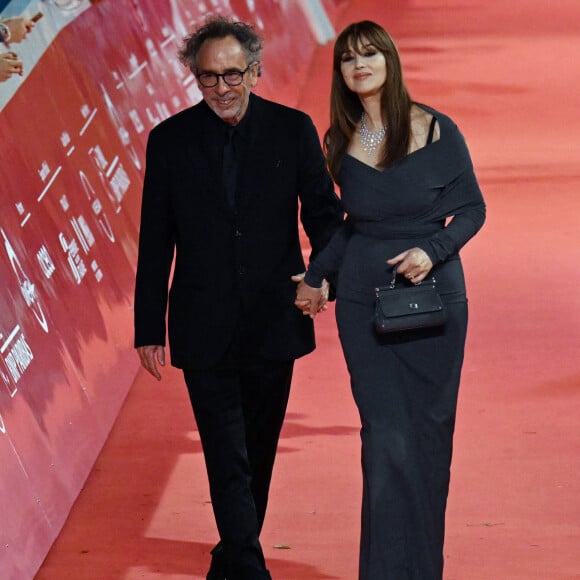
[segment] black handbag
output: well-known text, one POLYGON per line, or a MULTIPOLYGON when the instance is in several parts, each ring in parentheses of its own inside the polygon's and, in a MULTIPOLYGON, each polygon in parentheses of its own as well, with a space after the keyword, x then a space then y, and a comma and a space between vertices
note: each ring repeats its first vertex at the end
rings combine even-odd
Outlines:
POLYGON ((395 267, 390 285, 381 287, 375 288, 376 299, 374 321, 376 333, 382 334, 443 325, 446 320, 446 310, 436 287, 436 281, 434 277, 417 284, 412 284, 406 281, 402 284, 396 284, 397 273, 395 267))

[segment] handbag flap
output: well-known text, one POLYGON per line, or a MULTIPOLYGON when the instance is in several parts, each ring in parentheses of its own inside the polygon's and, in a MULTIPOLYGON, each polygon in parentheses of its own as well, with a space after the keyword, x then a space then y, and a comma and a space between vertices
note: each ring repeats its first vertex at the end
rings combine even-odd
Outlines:
POLYGON ((424 285, 426 286, 403 287, 404 288, 390 287, 382 287, 376 289, 377 302, 382 310, 384 316, 388 317, 401 316, 407 316, 413 314, 422 314, 440 311, 443 309, 443 304, 439 295, 436 289, 433 285, 424 285))

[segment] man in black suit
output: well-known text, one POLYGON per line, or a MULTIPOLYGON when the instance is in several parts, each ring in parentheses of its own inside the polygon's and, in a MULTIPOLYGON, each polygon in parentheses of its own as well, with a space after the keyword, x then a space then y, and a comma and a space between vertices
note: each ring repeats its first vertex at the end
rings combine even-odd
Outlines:
POLYGON ((149 136, 143 196, 135 302, 135 343, 143 366, 160 380, 158 365, 165 365, 164 345, 167 306, 171 364, 183 370, 203 448, 220 542, 213 551, 208 580, 258 580, 270 578, 259 541, 279 435, 287 405, 294 360, 314 350, 313 322, 294 307, 295 285, 291 277, 305 270, 300 244, 298 215, 315 253, 324 247, 344 217, 311 120, 306 114, 253 95, 261 69, 262 42, 250 25, 215 16, 186 40, 180 56, 195 75, 204 100, 158 125, 149 136), (168 284, 175 252, 174 272, 169 293, 168 284))

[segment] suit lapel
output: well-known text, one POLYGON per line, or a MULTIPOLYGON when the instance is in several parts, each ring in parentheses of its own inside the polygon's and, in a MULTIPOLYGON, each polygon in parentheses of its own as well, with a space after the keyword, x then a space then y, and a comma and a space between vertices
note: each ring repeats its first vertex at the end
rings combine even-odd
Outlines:
POLYGON ((246 158, 242 160, 239 168, 238 183, 238 208, 242 210, 261 205, 261 197, 276 189, 276 164, 280 164, 279 144, 276 138, 276 119, 272 119, 267 113, 261 98, 252 94, 252 115, 247 133, 246 158))

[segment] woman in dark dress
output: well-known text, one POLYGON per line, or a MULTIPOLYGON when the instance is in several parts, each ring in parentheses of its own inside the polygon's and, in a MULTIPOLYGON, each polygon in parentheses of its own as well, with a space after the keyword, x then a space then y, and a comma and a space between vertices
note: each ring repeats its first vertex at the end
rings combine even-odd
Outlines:
POLYGON ((351 379, 352 390, 361 418, 363 490, 359 576, 361 580, 433 580, 442 578, 445 509, 448 494, 453 435, 467 324, 467 301, 462 267, 458 252, 485 222, 485 206, 464 139, 451 119, 436 110, 412 101, 404 84, 398 52, 388 33, 376 23, 366 21, 348 25, 335 42, 331 104, 331 125, 324 138, 329 166, 340 189, 348 219, 324 251, 311 263, 303 281, 299 283, 296 305, 311 317, 324 308, 325 278, 338 271, 336 312, 339 334, 351 379), (374 288, 389 283, 394 269, 415 284, 434 276, 448 313, 445 326, 378 336, 373 328, 374 288))

